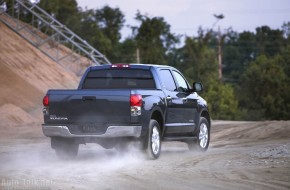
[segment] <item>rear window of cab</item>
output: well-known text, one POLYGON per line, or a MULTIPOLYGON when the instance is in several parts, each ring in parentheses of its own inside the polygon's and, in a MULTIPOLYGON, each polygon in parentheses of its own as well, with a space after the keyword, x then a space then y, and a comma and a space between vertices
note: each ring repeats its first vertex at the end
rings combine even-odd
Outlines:
POLYGON ((82 87, 82 89, 154 89, 156 88, 154 80, 150 71, 149 70, 135 69, 104 69, 100 70, 92 70, 87 74, 86 78, 82 87))

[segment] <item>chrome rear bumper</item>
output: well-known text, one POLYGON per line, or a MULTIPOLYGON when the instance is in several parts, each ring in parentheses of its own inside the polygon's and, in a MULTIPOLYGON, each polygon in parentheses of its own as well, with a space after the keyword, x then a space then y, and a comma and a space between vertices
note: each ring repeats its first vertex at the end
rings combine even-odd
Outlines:
POLYGON ((56 136, 61 137, 98 137, 102 138, 121 137, 140 137, 141 133, 142 126, 109 126, 104 134, 72 134, 69 130, 67 126, 59 125, 54 126, 48 125, 43 124, 42 127, 43 132, 45 136, 50 137, 56 136))

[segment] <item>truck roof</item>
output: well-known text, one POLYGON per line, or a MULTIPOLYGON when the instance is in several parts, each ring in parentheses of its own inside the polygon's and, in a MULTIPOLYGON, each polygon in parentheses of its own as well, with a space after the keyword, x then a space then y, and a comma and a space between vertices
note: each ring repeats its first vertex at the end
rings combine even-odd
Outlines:
POLYGON ((126 67, 138 69, 148 69, 148 71, 151 67, 162 68, 172 68, 171 66, 165 65, 146 64, 139 64, 135 63, 127 64, 120 63, 120 64, 105 65, 95 66, 91 66, 90 68, 91 70, 104 69, 108 69, 114 67, 118 68, 119 67, 126 67))

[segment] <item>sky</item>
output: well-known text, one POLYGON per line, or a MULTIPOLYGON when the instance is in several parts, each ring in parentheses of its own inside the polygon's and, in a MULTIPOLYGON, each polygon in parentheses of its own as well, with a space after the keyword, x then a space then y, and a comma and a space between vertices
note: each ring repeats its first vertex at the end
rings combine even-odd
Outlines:
MULTIPOLYGON (((139 24, 134 18, 138 9, 142 15, 146 14, 150 17, 163 17, 166 22, 171 26, 171 32, 179 35, 196 36, 199 27, 217 30, 219 26, 222 31, 231 27, 234 31, 240 32, 245 31, 250 31, 254 32, 257 27, 264 25, 266 25, 273 29, 280 29, 284 22, 290 22, 290 0, 77 0, 79 6, 83 8, 87 7, 89 9, 99 9, 107 5, 113 8, 119 8, 125 16, 127 26, 128 25, 138 26, 139 24), (213 15, 216 14, 223 14, 225 18, 220 20, 214 25, 217 20, 213 15)), ((131 35, 131 29, 125 26, 122 30, 122 36, 123 38, 131 35)))

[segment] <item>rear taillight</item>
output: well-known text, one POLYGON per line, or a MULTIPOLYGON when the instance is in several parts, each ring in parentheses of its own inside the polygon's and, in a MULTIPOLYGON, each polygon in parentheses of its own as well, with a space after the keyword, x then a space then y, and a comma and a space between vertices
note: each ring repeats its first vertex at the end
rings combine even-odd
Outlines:
POLYGON ((130 96, 130 105, 133 106, 141 106, 142 104, 142 96, 138 94, 134 94, 130 96))
POLYGON ((141 115, 142 98, 142 96, 138 94, 132 94, 130 97, 130 104, 131 112, 131 116, 137 116, 141 115))
POLYGON ((47 107, 48 105, 49 107, 49 97, 47 94, 45 97, 44 95, 43 102, 43 106, 47 107))

